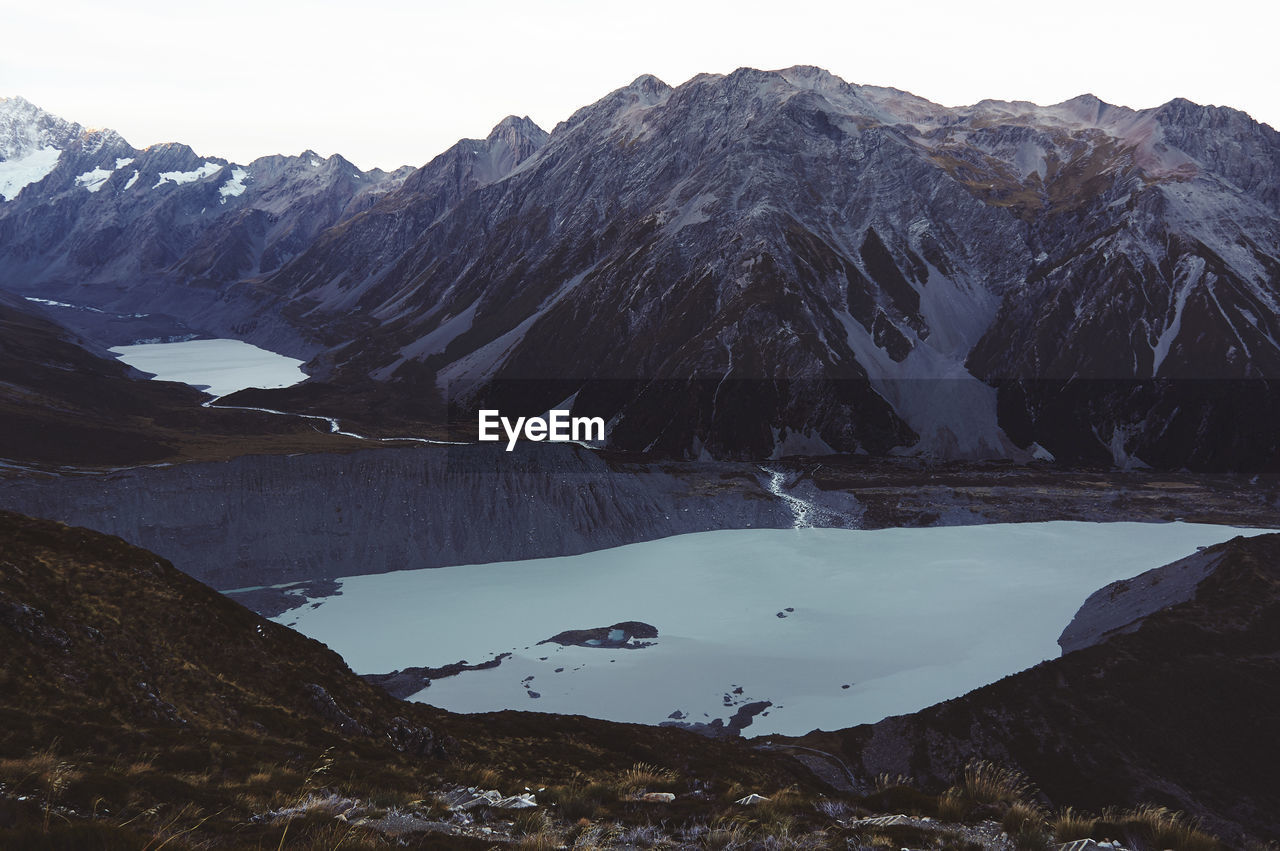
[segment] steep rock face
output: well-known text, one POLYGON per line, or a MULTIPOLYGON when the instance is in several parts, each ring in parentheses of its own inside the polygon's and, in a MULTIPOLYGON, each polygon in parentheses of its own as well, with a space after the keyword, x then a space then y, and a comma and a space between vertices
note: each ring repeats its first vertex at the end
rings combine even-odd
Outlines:
POLYGON ((202 581, 222 589, 404 569, 573 554, 685 532, 727 528, 791 526, 791 512, 750 477, 705 476, 719 485, 694 484, 655 465, 616 471, 596 454, 576 447, 523 446, 510 455, 487 445, 366 450, 346 454, 247 456, 228 461, 128 470, 101 475, 0 480, 0 502, 8 509, 83 525, 144 543, 202 581))
POLYGON ((89 135, 81 126, 49 114, 22 98, 0 99, 0 202, 13 200, 27 187, 44 179, 56 166, 63 150, 77 145, 89 135))
POLYGON ((1067 179, 1099 193, 1098 202, 1046 215, 1033 222, 1038 258, 1016 300, 1010 298, 968 362, 973 371, 1001 388, 1001 421, 1014 439, 1055 436, 1039 442, 1061 457, 1102 462, 1200 466, 1274 464, 1276 447, 1253 425, 1274 413, 1274 379, 1280 372, 1276 292, 1280 235, 1275 204, 1277 134, 1236 112, 1176 103, 1140 114, 1109 107, 1098 123, 1108 137, 1067 179), (1215 153, 1216 145, 1249 149, 1249 155, 1225 156, 1215 153))
MULTIPOLYGON (((889 386, 894 374, 928 373, 913 363, 896 370, 911 348, 897 325, 924 327, 919 297, 871 221, 878 215, 898 223, 925 198, 894 191, 905 184, 901 170, 928 168, 869 138, 837 130, 813 139, 817 95, 794 86, 780 75, 743 71, 728 78, 701 78, 676 91, 647 77, 572 116, 533 159, 501 183, 478 191, 424 233, 412 251, 386 260, 363 297, 384 321, 342 366, 406 383, 406 392, 439 393, 451 402, 492 404, 535 414, 576 393, 575 406, 608 417, 615 446, 690 454, 767 456, 791 435, 810 447, 882 452, 916 437, 867 381, 869 368, 889 386)), ((982 435, 965 434, 960 450, 1001 449, 990 388, 974 388, 990 426, 982 435)), ((938 203, 982 208, 968 193, 957 187, 938 203)), ((292 282, 308 260, 305 256, 270 283, 292 282)), ((967 329, 958 329, 945 343, 963 346, 967 329)), ((885 392, 908 396, 909 383, 885 392)), ((913 420, 930 426, 927 409, 913 420)))
POLYGON ((1221 558, 1217 553, 1197 552, 1196 554, 1142 574, 1132 579, 1115 582, 1095 592, 1086 600, 1058 640, 1064 654, 1098 644, 1117 633, 1135 631, 1147 616, 1166 608, 1193 599, 1201 581, 1212 573, 1221 558))
POLYGON ((407 394, 434 397, 463 421, 482 405, 535 415, 562 401, 608 420, 612 446, 689 456, 758 457, 789 451, 905 451, 939 457, 1018 457, 1044 449, 1061 460, 1208 467, 1265 466, 1275 461, 1276 443, 1260 426, 1272 404, 1271 382, 1280 371, 1280 317, 1276 297, 1280 228, 1275 193, 1280 135, 1237 112, 1176 101, 1154 110, 1132 111, 1086 96, 1051 107, 991 101, 951 110, 894 90, 849 85, 816 68, 700 76, 675 89, 647 76, 574 114, 505 179, 477 188, 405 245, 395 239, 373 247, 364 234, 301 256, 268 282, 291 298, 306 298, 319 315, 357 307, 378 321, 354 344, 325 354, 326 373, 340 382, 387 381, 407 394), (361 251, 360 282, 341 277, 340 246, 361 251), (342 279, 341 296, 315 283, 342 279))
MULTIPOLYGON (((802 742, 842 753, 859 776, 872 778, 885 771, 944 786, 971 758, 987 759, 1025 771, 1052 803, 1097 811, 1110 804, 1156 803, 1202 818, 1211 829, 1239 840, 1243 833, 1273 839, 1280 835, 1273 776, 1280 745, 1266 731, 1280 704, 1280 535, 1267 535, 1224 542, 1200 554, 1216 561, 1188 600, 1148 614, 1134 628, 1112 631, 1094 644, 921 712, 835 733, 813 733, 802 742)), ((1149 586, 1186 566, 1162 568, 1131 581, 1134 587, 1149 586)))
MULTIPOLYGON (((465 198, 482 187, 503 179, 546 144, 547 134, 529 119, 510 116, 498 124, 485 140, 463 140, 407 176, 401 185, 367 210, 326 232, 310 246, 301 262, 288 265, 269 283, 287 306, 286 313, 318 337, 340 346, 361 331, 376 335, 386 312, 373 309, 377 297, 368 295, 369 289, 378 290, 378 275, 387 262, 413 262, 400 256, 412 253, 421 233, 452 211, 465 198)), ((313 365, 316 375, 325 375, 330 355, 321 356, 313 365)))

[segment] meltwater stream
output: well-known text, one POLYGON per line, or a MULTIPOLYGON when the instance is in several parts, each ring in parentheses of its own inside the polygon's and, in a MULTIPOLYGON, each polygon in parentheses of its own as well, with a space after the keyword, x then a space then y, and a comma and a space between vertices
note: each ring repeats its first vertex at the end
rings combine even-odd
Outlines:
POLYGON ((832 515, 830 511, 810 501, 796 495, 788 491, 787 474, 783 471, 763 466, 759 468, 770 477, 764 485, 768 491, 783 501, 792 512, 794 519, 793 528, 800 529, 817 528, 831 524, 832 515))

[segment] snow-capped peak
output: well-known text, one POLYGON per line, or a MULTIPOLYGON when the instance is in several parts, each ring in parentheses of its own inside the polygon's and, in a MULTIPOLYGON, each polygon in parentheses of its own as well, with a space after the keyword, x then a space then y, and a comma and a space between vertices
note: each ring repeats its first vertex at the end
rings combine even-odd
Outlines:
POLYGON ((24 188, 45 178, 55 167, 62 153, 83 131, 80 125, 71 123, 45 112, 21 97, 0 98, 0 200, 9 201, 16 197, 24 188))
MULTIPOLYGON (((45 111, 22 97, 0 98, 0 200, 13 200, 24 188, 39 182, 52 173, 66 151, 72 150, 97 160, 86 164, 94 166, 78 177, 75 185, 93 192, 98 190, 115 169, 99 156, 104 152, 119 152, 131 150, 119 134, 111 130, 87 130, 80 124, 68 121, 45 111)), ((117 162, 126 158, 114 157, 117 162)))
POLYGON ((41 109, 23 98, 16 97, 0 98, 0 160, 9 161, 21 159, 43 148, 52 147, 62 150, 85 131, 81 125, 66 121, 41 109))

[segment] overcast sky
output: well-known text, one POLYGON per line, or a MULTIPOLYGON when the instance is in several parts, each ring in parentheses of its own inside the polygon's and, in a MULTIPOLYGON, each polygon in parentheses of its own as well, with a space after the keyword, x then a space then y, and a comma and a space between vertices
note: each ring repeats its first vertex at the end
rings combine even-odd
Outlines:
POLYGON ((341 153, 363 168, 422 164, 460 138, 482 136, 506 114, 528 115, 548 130, 578 108, 648 72, 676 85, 701 72, 727 73, 742 65, 766 69, 816 64, 851 82, 893 86, 947 105, 968 104, 988 97, 1054 103, 1089 91, 1110 102, 1142 109, 1178 96, 1242 109, 1280 128, 1280 59, 1275 45, 1280 17, 1273 3, 1222 0, 1212 3, 1056 2, 861 2, 642 0, 631 2, 548 0, 461 2, 225 0, 216 4, 169 0, 22 0, 0 0, 0 96, 20 95, 67 119, 120 131, 135 147, 174 140, 241 163, 269 153, 341 153))

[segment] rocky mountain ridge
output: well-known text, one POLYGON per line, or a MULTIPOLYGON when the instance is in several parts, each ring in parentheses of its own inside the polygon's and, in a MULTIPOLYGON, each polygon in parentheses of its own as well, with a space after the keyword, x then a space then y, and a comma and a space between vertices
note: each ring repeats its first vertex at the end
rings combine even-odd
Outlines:
MULTIPOLYGON (((50 115, 19 97, 0 100, 0 264, 0 286, 24 296, 36 296, 118 313, 168 314, 204 332, 251 338, 293 351, 314 352, 305 335, 275 317, 250 288, 228 286, 275 269, 308 247, 325 229, 371 205, 378 196, 399 185, 412 170, 362 172, 339 155, 324 159, 308 150, 297 156, 267 156, 242 165, 217 157, 199 156, 188 146, 171 142, 137 150, 111 130, 88 130, 50 115)), ((131 339, 108 336, 103 342, 128 343, 131 339)))
MULTIPOLYGON (((464 141, 406 177, 332 190, 341 201, 276 252, 247 219, 152 265, 178 285, 146 295, 179 315, 208 293, 207 323, 313 356, 307 369, 334 397, 376 391, 404 401, 414 418, 471 423, 479 406, 534 416, 562 403, 607 420, 611 447, 681 458, 765 458, 797 453, 912 454, 930 458, 1055 458, 1062 462, 1256 471, 1280 464, 1273 430, 1280 360, 1280 133, 1238 111, 1177 100, 1144 111, 1113 106, 1086 95, 1052 106, 992 101, 950 109, 894 89, 852 85, 814 67, 699 75, 676 88, 647 75, 576 112, 548 135, 527 120, 508 118, 485 140, 464 141)), ((32 247, 0 252, 0 284, 28 290, 66 285, 68 245, 38 256, 32 247)), ((48 179, 0 208, 0 246, 43 230, 53 184, 48 179)), ((186 212, 198 219, 234 180, 220 170, 186 212)), ((203 168, 193 155, 172 168, 203 168)), ((109 279, 112 261, 90 266, 109 279)), ((108 237, 95 219, 83 231, 108 237)))
MULTIPOLYGON (((339 380, 385 379, 467 411, 482 404, 542 411, 563 399, 608 419, 615 447, 690 455, 754 457, 790 451, 907 451, 937 457, 1052 457, 1129 465, 1187 460, 1202 467, 1271 460, 1275 447, 1237 426, 1242 394, 1265 397, 1276 372, 1277 133, 1239 112, 1178 101, 1137 112, 1084 96, 1052 107, 990 101, 951 110, 894 90, 848 85, 817 68, 699 76, 676 89, 647 76, 576 113, 510 178, 478 192, 422 233, 415 248, 361 265, 365 284, 346 282, 340 305, 358 304, 380 320, 360 342, 332 352, 339 380), (1202 386, 1208 378, 1257 384, 1202 386)), ((305 255, 267 281, 296 299, 317 279, 338 280, 342 269, 305 255)))

